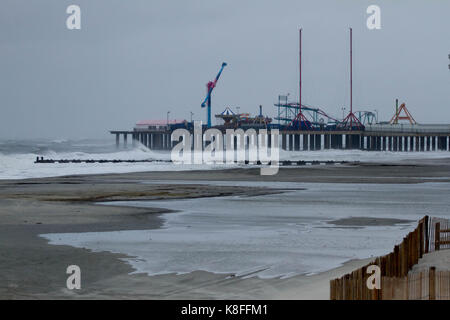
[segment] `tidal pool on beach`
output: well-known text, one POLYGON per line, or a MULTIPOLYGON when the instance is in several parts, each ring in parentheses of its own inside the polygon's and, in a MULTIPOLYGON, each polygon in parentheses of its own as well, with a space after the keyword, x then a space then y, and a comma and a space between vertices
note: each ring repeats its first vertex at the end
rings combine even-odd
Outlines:
MULTIPOLYGON (((394 184, 275 183, 251 182, 215 182, 205 182, 216 185, 246 185, 285 189, 291 189, 282 193, 249 197, 245 196, 221 197, 163 201, 133 201, 105 203, 111 205, 167 208, 178 212, 163 215, 165 222, 161 229, 102 232, 46 234, 40 235, 55 245, 67 245, 89 249, 95 252, 104 251, 126 254, 131 257, 124 259, 133 266, 136 272, 151 275, 174 273, 181 274, 199 270, 247 277, 256 276, 263 278, 288 277, 300 274, 314 274, 337 267, 349 260, 373 257, 388 253, 407 233, 415 228, 417 220, 426 215, 450 217, 450 183, 394 184)), ((170 183, 187 183, 174 181, 170 183)))

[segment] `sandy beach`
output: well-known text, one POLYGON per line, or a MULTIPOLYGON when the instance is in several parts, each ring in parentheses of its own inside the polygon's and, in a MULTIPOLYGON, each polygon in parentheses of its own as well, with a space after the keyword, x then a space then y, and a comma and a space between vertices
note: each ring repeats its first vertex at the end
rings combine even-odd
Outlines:
MULTIPOLYGON (((369 259, 350 261, 338 268, 312 276, 300 275, 285 279, 263 279, 256 277, 237 276, 199 271, 181 275, 169 274, 154 276, 143 274, 130 274, 134 269, 123 260, 124 255, 105 252, 95 252, 70 246, 52 246, 39 234, 126 230, 159 229, 162 224, 161 215, 172 213, 164 207, 144 208, 99 205, 94 203, 99 202, 134 200, 161 200, 231 196, 256 196, 283 192, 272 188, 206 185, 200 182, 211 181, 276 181, 280 182, 409 184, 450 182, 450 159, 414 160, 399 163, 375 163, 346 166, 313 166, 293 168, 281 168, 279 174, 274 176, 259 176, 259 169, 241 169, 198 171, 154 172, 94 175, 0 181, 0 299, 66 299, 71 298, 96 299, 325 299, 329 297, 329 280, 338 277, 367 263, 369 259), (77 263, 82 270, 82 289, 73 291, 66 289, 66 266, 77 263), (167 183, 181 180, 189 182, 181 184, 167 183)), ((347 225, 388 225, 396 223, 395 219, 391 221, 351 219, 336 222, 347 225)))

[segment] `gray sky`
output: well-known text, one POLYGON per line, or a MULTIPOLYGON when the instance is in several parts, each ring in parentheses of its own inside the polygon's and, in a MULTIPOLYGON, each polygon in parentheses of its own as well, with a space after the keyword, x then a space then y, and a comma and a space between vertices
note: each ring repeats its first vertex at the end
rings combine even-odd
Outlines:
POLYGON ((0 139, 21 138, 69 138, 108 137, 108 129, 132 129, 136 121, 146 119, 165 119, 167 110, 171 111, 171 118, 190 119, 190 111, 195 112, 194 119, 205 120, 205 110, 199 107, 205 95, 205 84, 214 78, 224 60, 228 64, 213 94, 213 114, 220 112, 227 106, 240 107, 241 112, 257 113, 260 103, 264 108, 264 113, 274 116, 276 112, 275 104, 278 94, 290 93, 291 97, 298 97, 298 28, 303 27, 303 103, 324 108, 330 115, 342 116, 341 106, 349 106, 349 36, 348 27, 353 27, 354 79, 354 110, 379 110, 381 120, 389 120, 392 115, 396 96, 405 103, 417 121, 423 123, 450 123, 450 72, 448 68, 450 48, 450 0, 371 0, 330 0, 312 1, 290 0, 269 1, 263 0, 180 0, 172 1, 140 0, 2 0, 0 14, 0 139), (82 30, 66 29, 66 8, 71 4, 78 4, 82 11, 82 30), (381 30, 368 30, 366 26, 366 7, 374 3, 381 7, 381 30))

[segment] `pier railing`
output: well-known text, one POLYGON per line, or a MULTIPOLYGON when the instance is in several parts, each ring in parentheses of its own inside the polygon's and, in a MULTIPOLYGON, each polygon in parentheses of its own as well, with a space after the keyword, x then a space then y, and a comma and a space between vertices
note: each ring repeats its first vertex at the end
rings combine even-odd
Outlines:
POLYGON ((449 228, 449 220, 425 216, 420 220, 416 229, 409 233, 400 244, 395 246, 393 252, 377 258, 365 266, 330 282, 330 299, 335 300, 378 300, 401 299, 450 299, 450 270, 443 270, 437 271, 433 266, 428 270, 417 272, 411 272, 413 266, 417 264, 424 254, 437 250, 450 249, 449 228), (379 289, 369 289, 366 282, 372 274, 367 272, 368 266, 375 265, 380 268, 381 283, 379 289))

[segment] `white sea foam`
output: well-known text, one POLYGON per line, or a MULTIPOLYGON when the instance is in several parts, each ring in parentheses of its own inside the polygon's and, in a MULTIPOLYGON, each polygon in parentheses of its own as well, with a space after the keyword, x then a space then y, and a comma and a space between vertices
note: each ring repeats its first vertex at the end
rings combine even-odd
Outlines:
MULTIPOLYGON (((82 174, 118 173, 148 171, 199 170, 207 170, 237 167, 229 164, 219 165, 177 165, 166 162, 138 163, 73 163, 35 164, 36 157, 44 156, 45 158, 62 159, 90 159, 97 160, 102 159, 115 160, 170 160, 170 151, 153 151, 140 144, 135 148, 115 150, 113 145, 109 142, 87 140, 75 142, 68 140, 26 142, 16 141, 0 142, 0 179, 12 179, 33 178, 82 174)), ((333 150, 311 151, 288 151, 280 150, 280 160, 319 160, 379 162, 378 161, 392 162, 408 159, 426 159, 445 158, 450 156, 449 152, 442 151, 428 152, 371 152, 359 150, 333 150)))
POLYGON ((170 152, 167 151, 163 152, 153 151, 143 146, 136 148, 114 152, 102 153, 89 153, 80 151, 72 152, 63 152, 47 151, 44 153, 20 153, 6 154, 0 153, 0 179, 13 179, 34 178, 58 176, 86 174, 119 173, 133 172, 156 171, 197 170, 206 170, 228 168, 232 166, 228 165, 175 165, 169 162, 164 162, 170 160, 170 152), (123 163, 33 163, 34 162, 38 156, 44 156, 45 159, 66 159, 99 160, 103 159, 114 160, 163 160, 163 162, 123 163))
POLYGON ((327 149, 329 150, 311 151, 292 151, 280 150, 280 158, 283 160, 318 160, 323 161, 327 160, 340 161, 358 161, 369 162, 396 161, 422 159, 429 159, 450 158, 450 152, 446 151, 415 152, 402 152, 380 151, 349 150, 348 150, 327 149))

